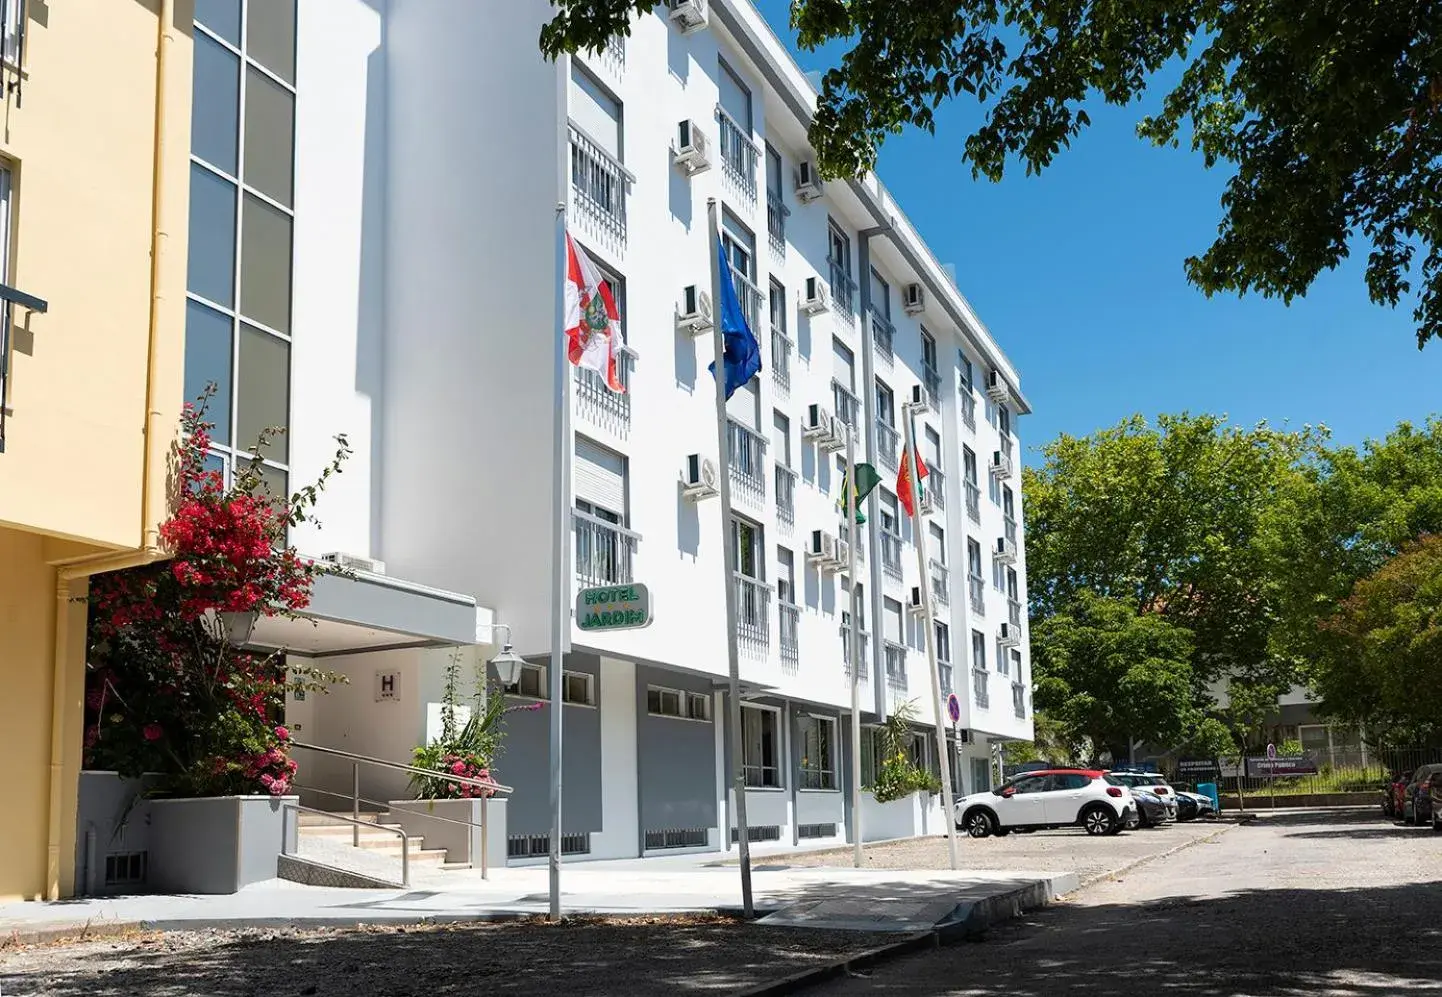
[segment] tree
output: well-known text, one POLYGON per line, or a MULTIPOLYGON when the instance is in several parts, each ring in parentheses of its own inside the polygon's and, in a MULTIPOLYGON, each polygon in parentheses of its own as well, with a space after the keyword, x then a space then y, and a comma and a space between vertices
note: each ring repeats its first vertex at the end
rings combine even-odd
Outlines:
MULTIPOLYGON (((1290 301, 1349 255, 1353 240, 1369 245, 1366 279, 1372 300, 1393 306, 1420 281, 1415 317, 1419 348, 1442 331, 1442 204, 1435 194, 1442 177, 1442 8, 1415 0, 1378 0, 1365 4, 1303 0, 1153 0, 1147 3, 1098 3, 1070 0, 792 0, 791 23, 806 50, 840 40, 851 47, 826 75, 809 135, 823 176, 854 177, 874 168, 881 142, 909 125, 934 132, 936 110, 953 99, 973 100, 985 110, 982 124, 965 141, 963 156, 974 176, 1000 181, 1010 158, 1037 175, 1090 123, 1088 107, 1160 96, 1136 127, 1139 137, 1159 145, 1189 144, 1209 167, 1230 166, 1218 238, 1205 252, 1184 261, 1188 279, 1205 293, 1254 291, 1290 301)), ((633 13, 650 13, 660 0, 551 0, 558 11, 540 34, 544 54, 600 49, 615 34, 629 34, 633 13)))
POLYGON ((1043 465, 1022 472, 1027 521, 1027 564, 1033 631, 1052 614, 1067 612, 1082 591, 1130 604, 1138 614, 1159 615, 1190 633, 1192 640, 1191 674, 1199 689, 1226 677, 1273 675, 1279 662, 1270 655, 1268 639, 1276 616, 1271 549, 1264 541, 1264 525, 1283 491, 1300 475, 1300 466, 1314 451, 1320 435, 1310 430, 1283 432, 1262 425, 1246 430, 1228 426, 1220 416, 1160 416, 1153 427, 1138 415, 1083 439, 1064 434, 1042 448, 1043 465))
POLYGON ((1190 633, 1156 613, 1139 613, 1132 602, 1083 590, 1075 595, 1067 608, 1034 624, 1031 638, 1036 708, 1061 725, 1071 743, 1087 738, 1098 755, 1106 748, 1114 761, 1127 757, 1130 738, 1168 744, 1182 742, 1202 719, 1193 702, 1192 643, 1190 633))
POLYGON ((1438 719, 1433 692, 1442 682, 1442 534, 1434 534, 1411 544, 1362 581, 1322 627, 1336 638, 1343 653, 1326 655, 1318 662, 1311 679, 1331 714, 1359 725, 1392 733, 1394 742, 1421 742, 1442 734, 1442 719, 1438 719))

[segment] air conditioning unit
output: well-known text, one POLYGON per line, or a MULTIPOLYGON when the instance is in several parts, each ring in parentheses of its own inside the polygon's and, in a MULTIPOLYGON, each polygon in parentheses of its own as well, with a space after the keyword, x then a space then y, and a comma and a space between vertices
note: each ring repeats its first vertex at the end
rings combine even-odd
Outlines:
POLYGON ((994 550, 994 556, 996 561, 1009 564, 1015 562, 1017 555, 1016 543, 1004 535, 997 538, 994 550))
POLYGON ((1021 640, 1020 629, 1008 622, 1001 622, 998 627, 998 643, 1004 647, 1012 647, 1019 646, 1021 640))
POLYGON ((811 316, 829 310, 829 303, 826 285, 817 275, 806 278, 803 297, 800 306, 802 311, 811 316))
POLYGON ((322 555, 321 560, 344 570, 379 575, 384 575, 386 571, 385 563, 380 560, 344 552, 331 552, 322 555))
POLYGON ((921 283, 910 283, 905 285, 903 297, 903 309, 909 315, 916 315, 922 313, 925 309, 925 289, 921 283))
POLYGON ((802 203, 809 203, 822 197, 823 193, 822 183, 816 170, 816 166, 813 161, 802 160, 797 164, 795 193, 802 203))
POLYGON ((827 452, 834 452, 845 448, 845 427, 824 405, 813 403, 807 406, 805 423, 802 432, 802 437, 813 441, 820 451, 827 452))
POLYGON ((986 386, 986 392, 991 399, 998 403, 1004 403, 1010 398, 1010 391, 1005 381, 997 370, 992 370, 987 373, 986 386))
POLYGON ((818 565, 822 570, 829 571, 839 568, 843 562, 840 559, 840 549, 842 544, 834 535, 818 529, 812 531, 810 541, 806 555, 808 560, 818 565))
POLYGON ((990 469, 994 477, 1001 478, 1010 478, 1012 471, 1011 457, 1001 450, 993 451, 990 469))
POLYGON ((678 129, 677 144, 673 152, 673 159, 676 165, 681 166, 689 177, 710 168, 708 142, 703 131, 693 120, 686 119, 679 122, 678 129))
POLYGON ((676 23, 683 35, 688 35, 706 27, 708 22, 707 0, 667 0, 670 20, 676 23))
POLYGON ((719 495, 719 490, 717 465, 712 459, 696 454, 692 454, 687 457, 682 479, 682 490, 685 497, 693 502, 719 495))
POLYGON ((711 332, 713 328, 713 308, 710 295, 693 284, 685 287, 679 304, 677 318, 677 328, 694 336, 698 336, 711 332))
POLYGON ((914 411, 920 411, 929 410, 931 406, 930 397, 924 386, 920 384, 913 384, 910 389, 909 406, 914 411))
POLYGON ((907 603, 907 608, 909 612, 920 616, 924 611, 923 593, 921 586, 911 586, 907 603))
POLYGON ((930 515, 936 511, 936 507, 932 491, 928 488, 922 492, 920 504, 920 510, 922 515, 930 515))
POLYGON ((845 539, 838 538, 837 543, 835 564, 834 566, 836 570, 844 570, 848 568, 850 564, 851 550, 849 542, 845 539))

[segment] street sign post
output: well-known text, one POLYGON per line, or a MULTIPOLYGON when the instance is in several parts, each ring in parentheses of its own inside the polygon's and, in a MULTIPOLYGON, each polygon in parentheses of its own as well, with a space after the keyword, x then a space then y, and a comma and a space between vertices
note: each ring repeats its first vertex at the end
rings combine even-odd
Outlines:
POLYGON ((953 724, 958 724, 961 716, 960 702, 955 693, 949 693, 946 704, 947 712, 949 718, 953 724))
POLYGON ((1266 747, 1266 756, 1269 761, 1275 761, 1278 753, 1274 743, 1268 743, 1266 747))
POLYGON ((634 629, 649 626, 653 619, 649 591, 646 585, 638 583, 594 587, 580 590, 576 596, 575 617, 578 629, 589 632, 601 632, 634 629))

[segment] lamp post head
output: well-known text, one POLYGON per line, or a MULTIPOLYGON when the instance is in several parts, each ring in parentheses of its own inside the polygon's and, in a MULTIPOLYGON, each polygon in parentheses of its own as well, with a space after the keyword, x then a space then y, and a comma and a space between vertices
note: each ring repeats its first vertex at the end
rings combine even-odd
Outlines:
POLYGON ((241 611, 226 611, 206 610, 206 617, 213 634, 236 648, 242 648, 249 643, 256 623, 260 614, 257 610, 241 611))
POLYGON ((498 679, 504 687, 515 684, 519 681, 521 670, 526 661, 513 652, 511 643, 505 643, 499 653, 490 660, 489 664, 495 668, 498 679))

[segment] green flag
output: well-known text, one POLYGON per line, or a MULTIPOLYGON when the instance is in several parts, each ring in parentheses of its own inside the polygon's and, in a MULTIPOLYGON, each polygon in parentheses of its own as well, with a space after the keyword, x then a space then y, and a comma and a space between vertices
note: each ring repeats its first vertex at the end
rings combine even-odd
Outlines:
POLYGON ((847 487, 853 487, 854 476, 855 503, 856 515, 855 520, 858 525, 865 524, 866 518, 862 510, 864 500, 882 479, 872 464, 866 463, 855 464, 854 473, 848 472, 843 479, 841 493, 838 503, 838 509, 842 516, 846 515, 847 495, 847 487))

